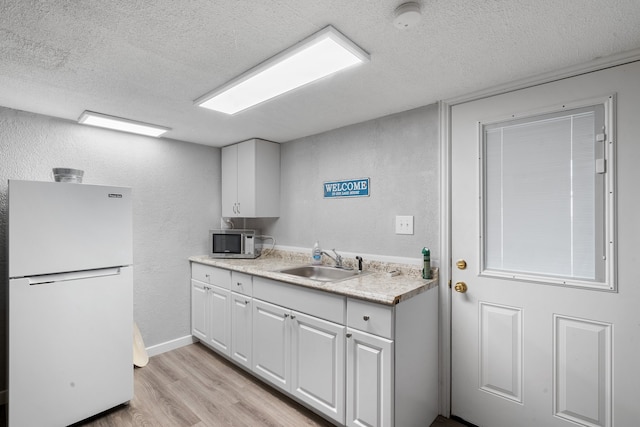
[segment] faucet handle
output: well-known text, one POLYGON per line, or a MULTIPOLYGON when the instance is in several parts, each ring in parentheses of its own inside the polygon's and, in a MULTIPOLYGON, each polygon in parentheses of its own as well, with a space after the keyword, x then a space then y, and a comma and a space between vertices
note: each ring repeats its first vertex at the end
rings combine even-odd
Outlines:
POLYGON ((336 257, 336 267, 342 267, 342 263, 343 259, 341 255, 336 252, 335 248, 331 250, 334 252, 334 253, 336 257))

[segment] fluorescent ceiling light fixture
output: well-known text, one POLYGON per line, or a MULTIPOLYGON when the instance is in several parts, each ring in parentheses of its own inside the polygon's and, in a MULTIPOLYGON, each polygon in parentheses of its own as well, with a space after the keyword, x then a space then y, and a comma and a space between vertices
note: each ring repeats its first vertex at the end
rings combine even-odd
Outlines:
POLYGON ((140 134, 149 136, 158 137, 171 129, 166 127, 140 122, 122 118, 89 111, 84 111, 78 120, 78 123, 117 130, 132 133, 140 134))
POLYGON ((222 86, 194 101, 199 106, 228 114, 234 114, 346 68, 369 61, 369 55, 333 27, 328 26, 299 43, 271 58, 222 86))

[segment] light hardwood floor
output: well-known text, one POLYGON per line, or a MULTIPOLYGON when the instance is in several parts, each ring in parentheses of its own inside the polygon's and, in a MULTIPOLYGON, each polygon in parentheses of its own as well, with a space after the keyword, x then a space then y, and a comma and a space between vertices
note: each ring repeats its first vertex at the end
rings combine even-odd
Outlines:
MULTIPOLYGON (((135 396, 129 405, 120 407, 76 425, 96 427, 163 426, 169 427, 266 426, 291 427, 314 426, 332 426, 332 424, 260 381, 200 344, 193 344, 151 358, 148 366, 135 370, 135 396)), ((436 427, 453 427, 462 425, 440 417, 430 425, 436 427)), ((429 425, 429 420, 425 420, 425 427, 429 425)))

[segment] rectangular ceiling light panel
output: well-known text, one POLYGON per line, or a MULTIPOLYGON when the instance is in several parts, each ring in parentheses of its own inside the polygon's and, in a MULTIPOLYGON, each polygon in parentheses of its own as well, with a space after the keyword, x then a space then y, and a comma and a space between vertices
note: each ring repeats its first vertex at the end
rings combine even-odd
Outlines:
POLYGON ((219 88, 195 101, 199 106, 228 114, 234 114, 287 92, 349 67, 369 61, 369 55, 330 25, 319 32, 264 62, 219 88))
POLYGON ((148 136, 158 137, 171 129, 164 127, 126 119, 122 118, 89 111, 84 111, 78 120, 78 123, 117 130, 132 133, 140 134, 148 136))

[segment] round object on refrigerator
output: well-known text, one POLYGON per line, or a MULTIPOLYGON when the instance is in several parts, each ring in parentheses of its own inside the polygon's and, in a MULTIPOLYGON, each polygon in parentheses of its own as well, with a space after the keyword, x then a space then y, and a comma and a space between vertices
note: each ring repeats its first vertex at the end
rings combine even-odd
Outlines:
POLYGON ((55 182, 78 183, 82 183, 84 172, 83 170, 68 168, 53 168, 53 174, 55 182))

